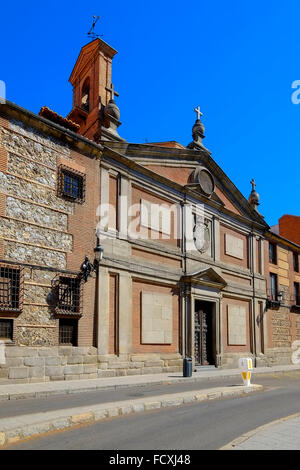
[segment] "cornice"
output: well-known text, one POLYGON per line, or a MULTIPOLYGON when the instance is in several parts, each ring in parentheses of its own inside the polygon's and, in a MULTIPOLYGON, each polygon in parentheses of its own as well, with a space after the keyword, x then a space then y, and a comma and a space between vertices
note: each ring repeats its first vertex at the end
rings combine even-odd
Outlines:
POLYGON ((45 118, 29 111, 11 102, 6 100, 5 104, 0 104, 0 114, 8 119, 13 119, 17 121, 20 121, 44 134, 58 139, 60 142, 79 150, 87 156, 98 159, 100 159, 103 150, 102 146, 68 129, 45 118))

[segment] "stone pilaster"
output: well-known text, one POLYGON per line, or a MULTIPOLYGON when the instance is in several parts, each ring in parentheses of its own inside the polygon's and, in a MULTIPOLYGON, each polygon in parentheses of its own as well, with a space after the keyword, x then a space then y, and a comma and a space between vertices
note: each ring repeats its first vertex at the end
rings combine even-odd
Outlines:
POLYGON ((220 241, 221 243, 220 236, 220 222, 218 218, 216 217, 214 217, 212 226, 213 238, 213 254, 215 262, 220 260, 220 241))
POLYGON ((98 302, 98 340, 97 344, 98 346, 98 353, 102 355, 108 354, 109 350, 109 273, 107 268, 103 268, 99 267, 98 297, 99 301, 98 302))
POLYGON ((119 235, 119 239, 127 239, 128 229, 128 208, 130 204, 130 185, 129 180, 125 177, 121 175, 120 182, 120 196, 118 199, 118 213, 119 221, 118 219, 119 235))
POLYGON ((131 275, 125 272, 119 274, 119 313, 120 311, 119 320, 119 350, 120 354, 126 354, 131 352, 132 348, 132 282, 131 275))

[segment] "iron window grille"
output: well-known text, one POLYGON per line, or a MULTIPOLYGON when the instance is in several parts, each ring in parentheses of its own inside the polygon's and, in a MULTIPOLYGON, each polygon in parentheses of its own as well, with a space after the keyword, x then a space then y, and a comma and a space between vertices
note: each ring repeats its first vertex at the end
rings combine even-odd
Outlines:
POLYGON ((23 270, 19 267, 13 266, 6 264, 0 264, 0 311, 11 312, 21 312, 22 308, 23 294, 23 270))
POLYGON ((83 203, 85 199, 85 183, 86 175, 78 171, 71 169, 61 164, 58 169, 58 195, 67 199, 74 202, 83 203))
POLYGON ((78 330, 78 320, 70 319, 60 319, 59 322, 59 344, 75 346, 77 346, 78 330))
POLYGON ((78 276, 65 275, 63 276, 59 276, 54 280, 55 300, 55 313, 59 315, 81 316, 82 312, 82 279, 78 276))
POLYGON ((0 319, 0 340, 13 340, 13 320, 7 319, 0 319))

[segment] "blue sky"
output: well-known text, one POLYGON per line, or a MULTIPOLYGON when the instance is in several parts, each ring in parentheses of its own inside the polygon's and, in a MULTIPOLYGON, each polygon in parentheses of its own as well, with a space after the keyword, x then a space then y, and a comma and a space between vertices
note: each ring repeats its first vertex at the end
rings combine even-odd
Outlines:
POLYGON ((17 0, 1 4, 1 46, 0 79, 6 82, 8 99, 36 113, 45 105, 66 116, 72 107, 72 89, 68 79, 80 50, 89 40, 86 34, 90 28, 93 15, 100 15, 97 31, 118 52, 113 61, 113 81, 120 96, 117 100, 120 108, 122 125, 118 133, 131 142, 176 140, 186 146, 191 140, 191 131, 195 118, 194 107, 200 105, 206 130, 205 144, 214 158, 245 196, 249 195, 251 188, 249 182, 254 176, 261 199, 260 211, 270 225, 277 223, 278 218, 285 213, 300 215, 298 190, 300 143, 300 105, 292 104, 292 81, 300 79, 299 30, 300 1, 258 0, 219 1, 207 0, 132 0, 107 2, 93 1, 84 2, 80 1, 22 2, 17 0))

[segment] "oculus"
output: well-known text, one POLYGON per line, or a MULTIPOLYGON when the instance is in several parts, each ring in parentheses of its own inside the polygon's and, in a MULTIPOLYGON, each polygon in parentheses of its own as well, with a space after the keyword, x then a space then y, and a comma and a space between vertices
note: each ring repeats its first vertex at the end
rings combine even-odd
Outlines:
POLYGON ((205 167, 199 166, 195 169, 193 176, 194 183, 196 183, 200 188, 203 193, 207 196, 211 196, 214 191, 215 187, 215 184, 214 179, 211 173, 205 167))

